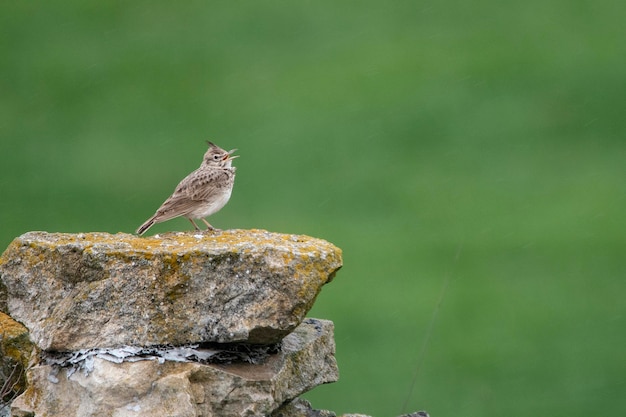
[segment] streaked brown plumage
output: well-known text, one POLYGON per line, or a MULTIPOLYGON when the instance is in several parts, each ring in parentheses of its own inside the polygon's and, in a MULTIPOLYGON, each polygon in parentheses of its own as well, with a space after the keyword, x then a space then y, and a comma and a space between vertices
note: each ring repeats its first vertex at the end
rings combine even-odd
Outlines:
POLYGON ((231 156, 236 149, 227 152, 209 141, 209 148, 204 156, 201 166, 186 177, 180 182, 173 193, 161 206, 154 215, 138 228, 136 234, 143 235, 152 225, 182 216, 190 220, 196 230, 200 230, 193 219, 201 219, 207 226, 208 230, 215 229, 204 219, 220 210, 228 201, 231 195, 235 177, 236 168, 231 165, 232 159, 239 156, 231 156))

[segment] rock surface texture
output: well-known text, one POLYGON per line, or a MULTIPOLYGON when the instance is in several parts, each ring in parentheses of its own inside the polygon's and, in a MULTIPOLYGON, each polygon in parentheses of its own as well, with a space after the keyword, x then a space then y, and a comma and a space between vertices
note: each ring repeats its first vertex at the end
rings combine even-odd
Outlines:
POLYGON ((8 313, 28 328, 33 341, 41 350, 70 351, 99 347, 144 346, 167 344, 178 345, 201 342, 242 342, 267 344, 278 342, 298 326, 312 306, 323 285, 331 280, 342 264, 340 249, 325 241, 305 236, 280 234, 259 230, 230 230, 210 233, 200 232, 174 233, 142 238, 127 234, 88 233, 74 234, 35 232, 26 233, 13 241, 0 259, 0 272, 8 313))

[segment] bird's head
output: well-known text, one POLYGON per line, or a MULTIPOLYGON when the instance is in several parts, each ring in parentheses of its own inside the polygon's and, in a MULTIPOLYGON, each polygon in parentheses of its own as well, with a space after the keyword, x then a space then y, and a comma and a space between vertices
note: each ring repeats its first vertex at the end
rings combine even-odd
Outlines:
POLYGON ((239 155, 231 155, 238 149, 233 149, 229 151, 226 151, 213 143, 209 141, 207 141, 209 148, 204 156, 203 163, 209 166, 231 167, 231 163, 233 159, 239 157, 239 155))

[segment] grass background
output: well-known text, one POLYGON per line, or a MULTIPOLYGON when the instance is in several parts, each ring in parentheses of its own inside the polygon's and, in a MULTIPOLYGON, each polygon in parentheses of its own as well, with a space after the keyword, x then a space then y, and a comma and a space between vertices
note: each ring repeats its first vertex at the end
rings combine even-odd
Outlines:
MULTIPOLYGON (((469 2, 451 1, 334 2, 319 1, 199 2, 2 2, 0 15, 0 247, 28 230, 131 232, 156 210, 181 178, 199 165, 208 138, 225 148, 239 148, 238 177, 230 204, 210 220, 219 228, 257 228, 323 237, 344 249, 344 268, 323 291, 310 316, 334 320, 341 381, 306 394, 315 407, 384 417, 425 408, 432 416, 623 415, 626 411, 626 218, 626 29, 621 1, 583 1, 469 2)), ((151 232, 189 229, 188 221, 180 219, 156 226, 151 232)))

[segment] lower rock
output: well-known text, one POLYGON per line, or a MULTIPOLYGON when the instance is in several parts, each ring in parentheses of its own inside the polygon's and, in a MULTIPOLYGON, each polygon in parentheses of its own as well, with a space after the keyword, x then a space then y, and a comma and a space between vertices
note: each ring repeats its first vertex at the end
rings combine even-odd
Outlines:
POLYGON ((315 410, 308 401, 301 398, 297 398, 284 404, 269 417, 337 417, 334 412, 326 410, 315 410))
POLYGON ((14 401, 12 411, 14 416, 44 415, 48 417, 165 416, 173 417, 210 416, 267 416, 284 403, 321 384, 338 380, 332 321, 307 319, 283 340, 281 352, 271 355, 261 364, 240 363, 225 365, 208 365, 193 363, 147 361, 114 363, 96 357, 91 373, 77 372, 67 376, 67 369, 52 365, 37 365, 28 371, 29 385, 28 390, 14 401))

